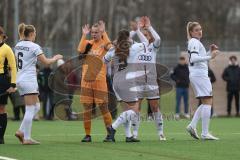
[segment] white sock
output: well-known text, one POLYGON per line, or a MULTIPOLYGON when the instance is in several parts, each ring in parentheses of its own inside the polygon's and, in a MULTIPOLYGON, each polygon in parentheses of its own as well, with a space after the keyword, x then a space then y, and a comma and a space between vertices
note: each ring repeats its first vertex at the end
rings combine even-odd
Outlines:
POLYGON ((138 132, 140 124, 140 113, 136 113, 136 117, 137 115, 136 120, 133 120, 132 123, 133 133, 133 137, 136 138, 138 137, 138 132))
POLYGON ((119 126, 120 125, 126 123, 126 122, 131 120, 131 115, 136 113, 132 110, 128 110, 123 112, 120 114, 120 115, 112 125, 113 129, 117 129, 119 126))
POLYGON ((125 133, 126 137, 132 137, 131 128, 131 121, 126 121, 128 122, 124 123, 125 133))
POLYGON ((37 115, 37 114, 40 110, 40 103, 38 103, 40 102, 36 103, 34 112, 34 116, 37 115))
MULTIPOLYGON (((20 126, 19 131, 21 131, 23 134, 24 130, 25 126, 24 127, 25 123, 24 124, 22 119, 22 122, 20 126)), ((26 114, 26 105, 25 107, 25 112, 26 114)), ((23 115, 25 116, 25 114, 23 115)), ((24 117, 23 118, 24 120, 24 117)))
POLYGON ((192 128, 196 128, 197 126, 197 124, 199 120, 201 117, 202 109, 203 105, 201 104, 197 109, 194 114, 193 118, 190 124, 190 125, 192 128))
POLYGON ((211 114, 211 105, 203 105, 202 108, 202 135, 207 135, 208 133, 209 125, 211 114))
POLYGON ((162 115, 160 111, 156 112, 153 112, 153 115, 156 127, 157 131, 159 136, 163 134, 163 120, 162 115))
POLYGON ((31 134, 32 122, 33 116, 34 118, 35 105, 26 105, 26 109, 22 123, 20 129, 22 126, 22 128, 24 135, 24 140, 28 140, 31 139, 31 134))

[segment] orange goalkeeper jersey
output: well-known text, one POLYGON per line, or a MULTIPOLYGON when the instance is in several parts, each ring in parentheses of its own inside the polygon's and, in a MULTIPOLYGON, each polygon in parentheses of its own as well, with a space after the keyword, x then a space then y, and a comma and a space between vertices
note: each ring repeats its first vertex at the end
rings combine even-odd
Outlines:
POLYGON ((110 43, 110 41, 106 32, 104 32, 102 38, 97 42, 96 42, 93 40, 87 40, 85 35, 82 36, 80 43, 78 47, 78 50, 80 53, 84 53, 86 48, 87 44, 91 44, 92 45, 91 49, 84 60, 82 74, 82 79, 85 80, 91 80, 89 81, 98 80, 105 80, 106 76, 106 67, 102 60, 107 51, 105 48, 106 45, 110 43))

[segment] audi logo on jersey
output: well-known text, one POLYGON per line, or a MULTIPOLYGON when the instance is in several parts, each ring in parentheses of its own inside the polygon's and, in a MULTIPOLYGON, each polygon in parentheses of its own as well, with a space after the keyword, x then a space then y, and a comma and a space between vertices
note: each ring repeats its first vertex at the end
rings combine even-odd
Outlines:
POLYGON ((139 55, 138 58, 138 60, 145 61, 151 61, 152 60, 152 56, 148 55, 139 55))

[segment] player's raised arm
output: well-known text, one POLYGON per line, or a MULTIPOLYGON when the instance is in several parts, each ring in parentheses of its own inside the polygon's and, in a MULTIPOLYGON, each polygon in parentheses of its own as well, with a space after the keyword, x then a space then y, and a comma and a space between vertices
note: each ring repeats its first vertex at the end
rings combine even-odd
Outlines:
POLYGON ((145 22, 145 26, 149 31, 152 35, 154 39, 154 43, 153 41, 154 47, 159 48, 160 47, 161 39, 159 35, 154 29, 151 24, 151 22, 149 18, 150 17, 145 16, 144 18, 145 22))
POLYGON ((149 41, 148 40, 140 30, 140 29, 144 27, 144 21, 143 17, 141 18, 140 19, 137 23, 138 25, 138 29, 136 30, 136 34, 137 34, 141 42, 146 44, 147 46, 149 43, 149 41))
POLYGON ((90 28, 88 24, 87 24, 83 26, 82 29, 82 37, 79 43, 77 50, 80 54, 84 53, 86 49, 86 47, 89 42, 86 38, 89 33, 90 33, 90 28))
POLYGON ((132 39, 136 34, 137 29, 138 31, 138 25, 136 21, 131 21, 130 24, 130 30, 131 28, 130 34, 130 38, 132 39))
POLYGON ((105 22, 101 20, 98 22, 99 26, 99 30, 102 34, 102 37, 105 43, 107 44, 111 42, 106 31, 105 26, 105 22))

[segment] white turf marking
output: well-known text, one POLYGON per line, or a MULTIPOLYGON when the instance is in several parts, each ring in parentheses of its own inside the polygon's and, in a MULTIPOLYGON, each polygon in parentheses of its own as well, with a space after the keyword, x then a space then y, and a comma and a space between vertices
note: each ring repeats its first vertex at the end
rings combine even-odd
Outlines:
POLYGON ((16 159, 15 159, 7 157, 0 156, 0 160, 18 160, 16 159))

